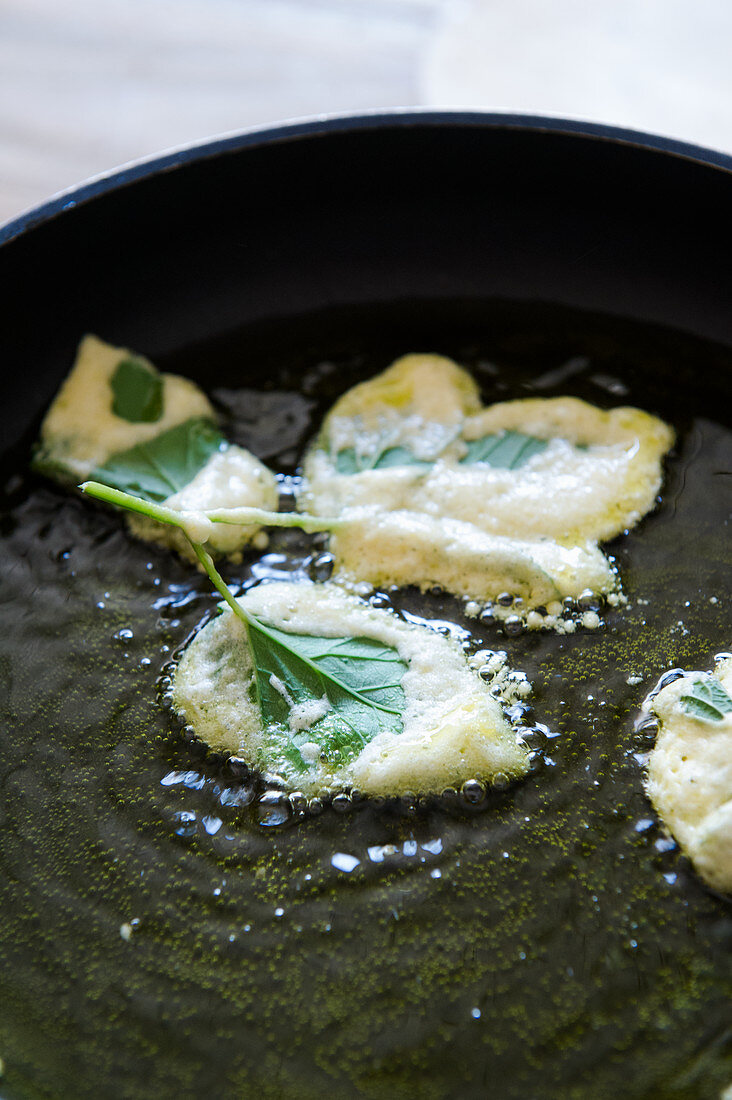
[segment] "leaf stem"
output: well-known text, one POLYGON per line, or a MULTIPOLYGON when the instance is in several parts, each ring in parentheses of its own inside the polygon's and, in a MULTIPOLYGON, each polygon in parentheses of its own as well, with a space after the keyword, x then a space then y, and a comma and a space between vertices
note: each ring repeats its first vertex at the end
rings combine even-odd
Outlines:
POLYGON ((186 514, 142 498, 133 495, 96 481, 88 481, 79 485, 80 490, 86 494, 103 502, 108 503, 159 521, 185 530, 186 520, 186 514))
POLYGON ((333 517, 318 517, 303 513, 289 512, 281 513, 253 507, 228 508, 205 510, 178 511, 128 493, 96 481, 86 481, 78 487, 85 493, 96 499, 137 513, 158 521, 186 530, 186 524, 195 516, 214 522, 239 526, 253 525, 286 528, 299 528, 307 532, 313 532, 337 530, 344 522, 333 517))
POLYGON ((189 539, 195 554, 213 585, 233 612, 243 621, 248 628, 253 624, 250 616, 236 599, 216 569, 212 557, 201 543, 189 539))
POLYGON ((315 532, 337 530, 344 522, 334 517, 322 517, 293 512, 275 512, 254 507, 240 507, 238 508, 226 508, 202 511, 202 515, 211 522, 239 525, 257 524, 263 526, 269 526, 285 528, 299 528, 307 532, 315 532))

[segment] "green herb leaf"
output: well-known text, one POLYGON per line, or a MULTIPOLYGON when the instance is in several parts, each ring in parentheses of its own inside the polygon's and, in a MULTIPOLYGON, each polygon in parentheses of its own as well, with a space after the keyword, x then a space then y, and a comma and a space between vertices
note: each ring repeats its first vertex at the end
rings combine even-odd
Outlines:
POLYGON ((364 455, 357 453, 354 448, 345 448, 337 453, 335 458, 336 472, 343 474, 352 475, 366 470, 381 469, 403 466, 415 466, 427 469, 431 464, 418 459, 408 448, 401 446, 393 446, 372 455, 364 455))
POLYGON ((715 722, 720 722, 724 720, 724 716, 732 711, 732 699, 714 676, 704 679, 698 679, 693 682, 690 693, 680 697, 680 704, 682 709, 694 717, 715 722))
POLYGON ((466 442, 467 452, 460 461, 462 465, 486 464, 496 468, 517 469, 526 463, 530 458, 544 450, 549 442, 514 430, 508 430, 497 434, 490 434, 480 438, 466 442))
POLYGON ((395 650, 374 639, 345 637, 329 638, 285 632, 248 615, 248 635, 255 666, 258 699, 265 727, 279 726, 287 735, 295 752, 288 753, 288 758, 304 771, 308 765, 298 751, 305 742, 316 742, 332 764, 342 765, 357 755, 365 745, 382 731, 401 732, 405 696, 400 682, 408 667, 395 650), (315 704, 325 698, 329 706, 327 713, 299 732, 289 729, 293 706, 315 704))
POLYGON ((160 375, 143 361, 135 358, 126 358, 119 363, 111 380, 111 388, 114 396, 112 410, 115 415, 132 423, 149 423, 159 421, 163 411, 163 381, 160 375))
POLYGON ((147 441, 111 456, 104 465, 94 470, 91 479, 151 501, 161 501, 188 485, 213 454, 225 445, 224 437, 215 425, 203 418, 192 418, 147 441))
MULTIPOLYGON (((523 465, 534 455, 542 452, 549 442, 517 431, 509 430, 465 442, 468 452, 459 460, 462 465, 485 464, 497 468, 516 469, 523 465)), ((401 466, 411 466, 428 470, 433 463, 418 459, 406 446, 393 446, 372 455, 361 455, 353 448, 346 448, 338 452, 335 457, 336 472, 351 475, 368 470, 383 469, 401 466)))

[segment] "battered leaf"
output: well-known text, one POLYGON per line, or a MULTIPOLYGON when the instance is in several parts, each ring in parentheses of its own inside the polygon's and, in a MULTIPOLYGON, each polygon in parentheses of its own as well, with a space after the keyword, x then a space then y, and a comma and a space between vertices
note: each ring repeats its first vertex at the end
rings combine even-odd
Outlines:
POLYGON ((694 717, 709 721, 718 722, 723 721, 726 714, 732 712, 732 700, 718 680, 713 677, 695 680, 692 685, 690 693, 680 697, 680 704, 682 709, 694 717))
POLYGON ((93 471, 92 479, 146 500, 160 502, 188 485, 213 454, 225 445, 225 438, 212 422, 204 418, 192 418, 147 441, 112 455, 104 465, 93 471))
MULTIPOLYGON (((145 501, 104 484, 88 482, 79 487, 92 497, 182 529, 211 581, 230 609, 244 623, 255 669, 257 697, 264 727, 286 741, 285 754, 302 772, 309 766, 299 750, 306 742, 315 742, 333 764, 343 764, 357 755, 365 745, 382 731, 401 732, 405 697, 401 682, 407 666, 395 649, 373 639, 362 637, 328 637, 290 633, 262 621, 238 602, 216 569, 211 556, 188 532, 185 516, 166 506, 145 501), (307 721, 307 708, 316 706, 314 722, 307 721)), ((277 522, 277 514, 270 514, 271 520, 277 522)))

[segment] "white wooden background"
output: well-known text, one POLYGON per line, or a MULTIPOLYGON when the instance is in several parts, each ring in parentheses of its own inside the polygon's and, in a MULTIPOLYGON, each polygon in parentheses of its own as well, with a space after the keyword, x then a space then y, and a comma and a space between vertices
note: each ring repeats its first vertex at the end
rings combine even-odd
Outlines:
POLYGON ((727 0, 527 0, 0 0, 0 221, 89 176, 142 156, 229 130, 305 115, 404 105, 474 106, 571 115, 648 129, 732 150, 732 4, 727 0))

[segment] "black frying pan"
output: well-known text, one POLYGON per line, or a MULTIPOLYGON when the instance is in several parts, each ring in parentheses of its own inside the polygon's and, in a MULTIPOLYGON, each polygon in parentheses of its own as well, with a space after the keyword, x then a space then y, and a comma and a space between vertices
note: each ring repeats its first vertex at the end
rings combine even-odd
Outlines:
MULTIPOLYGON (((235 136, 133 167, 54 200, 0 231, 5 397, 0 414, 4 457, 0 773, 0 1043, 2 1097, 292 1096, 443 1097, 709 1098, 732 1081, 730 1014, 732 919, 728 901, 707 891, 665 835, 642 791, 643 744, 632 728, 643 692, 667 666, 705 667, 732 641, 723 603, 729 580, 730 352, 731 158, 679 143, 583 124, 508 116, 424 113, 319 121, 235 136), (337 394, 405 350, 438 350, 475 369, 487 398, 572 392, 601 404, 635 402, 670 419, 680 432, 659 510, 613 546, 632 605, 597 634, 506 638, 486 625, 482 643, 507 649, 536 682, 535 715, 559 734, 544 772, 479 806, 395 804, 327 811, 296 826, 253 806, 246 782, 178 737, 155 701, 155 680, 168 655, 214 606, 204 583, 166 553, 130 543, 118 518, 28 475, 29 444, 85 330, 142 351, 162 366, 192 374, 219 400, 233 435, 276 468, 291 473, 318 418, 337 394)), ((426 617, 460 621, 450 598, 405 592, 394 603, 426 617)), ((274 541, 267 571, 306 559, 311 545, 285 534, 274 541)), ((263 568, 253 558, 229 575, 234 583, 263 568)))

